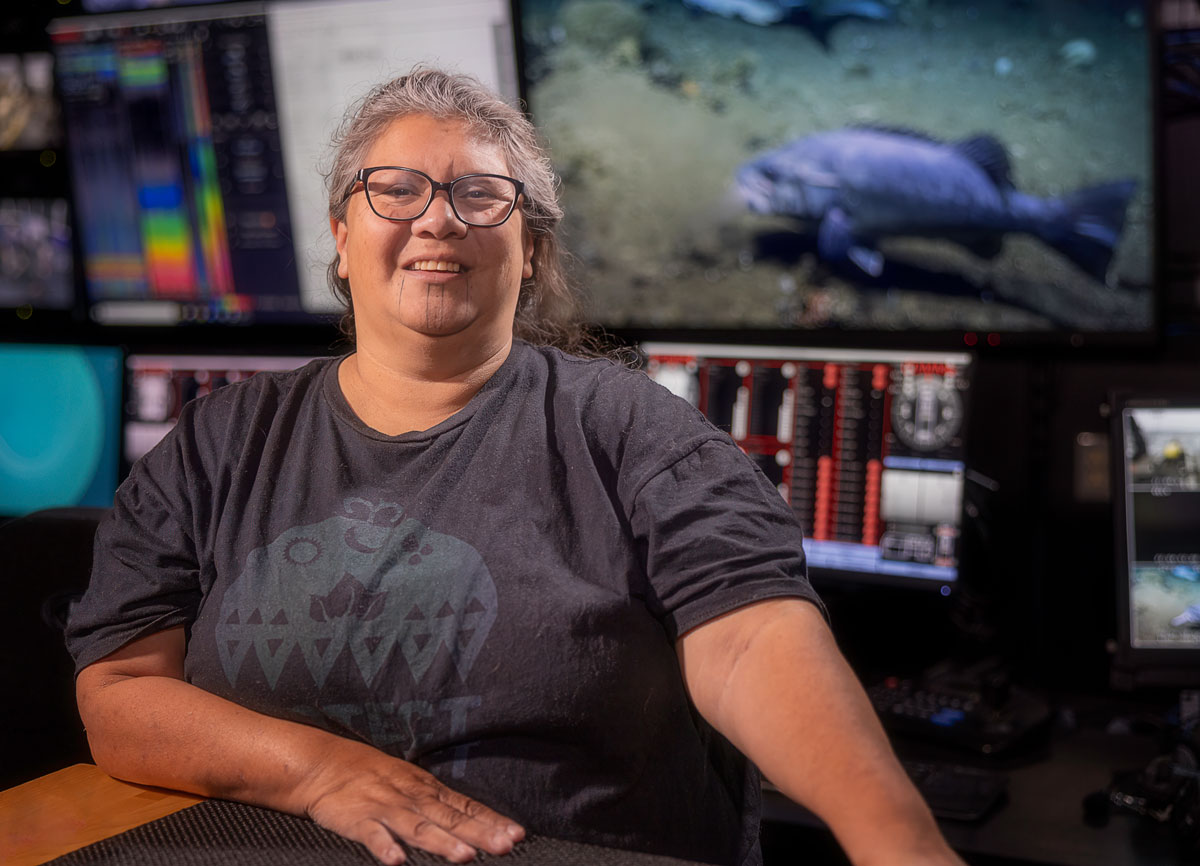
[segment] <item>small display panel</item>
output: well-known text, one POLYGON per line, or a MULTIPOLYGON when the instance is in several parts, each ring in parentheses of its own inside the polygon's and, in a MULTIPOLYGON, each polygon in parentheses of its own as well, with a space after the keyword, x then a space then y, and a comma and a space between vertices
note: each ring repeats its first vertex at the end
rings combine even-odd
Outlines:
POLYGON ((0 197, 0 308, 28 308, 59 310, 71 310, 75 301, 71 232, 68 203, 62 198, 45 199, 0 197))
POLYGON ((119 476, 119 439, 121 416, 121 349, 110 347, 17 344, 0 345, 0 475, 0 516, 19 516, 44 508, 111 505, 119 476))
POLYGON ((62 137, 58 108, 53 91, 52 56, 45 52, 30 52, 22 54, 0 54, 0 150, 36 150, 60 146, 62 137))
POLYGON ((1121 411, 1123 471, 1119 486, 1124 548, 1119 570, 1122 576, 1122 616, 1127 632, 1128 647, 1133 650, 1188 650, 1196 655, 1196 664, 1200 666, 1200 393, 1189 404, 1145 401, 1137 405, 1126 405, 1121 411))
POLYGON ((130 354, 126 360, 127 390, 124 431, 124 460, 131 465, 158 443, 174 427, 185 404, 220 387, 249 377, 258 372, 294 370, 311 360, 313 356, 272 355, 252 356, 236 355, 130 354))
POLYGON ((972 358, 966 354, 645 343, 648 373, 658 382, 691 402, 750 456, 793 508, 805 532, 805 550, 810 566, 827 574, 946 587, 959 577, 962 499, 965 481, 965 416, 972 358))

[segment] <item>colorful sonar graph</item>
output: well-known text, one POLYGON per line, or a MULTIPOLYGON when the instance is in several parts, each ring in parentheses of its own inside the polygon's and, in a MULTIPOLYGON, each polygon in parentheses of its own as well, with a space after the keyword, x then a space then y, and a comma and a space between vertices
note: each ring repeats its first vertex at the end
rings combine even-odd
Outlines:
POLYGON ((55 36, 60 44, 56 57, 59 79, 64 101, 77 107, 78 115, 72 147, 68 151, 76 181, 74 187, 77 217, 85 256, 85 271, 89 297, 97 299, 134 299, 146 296, 146 278, 137 226, 138 206, 131 182, 131 152, 124 135, 121 119, 113 107, 117 102, 118 56, 113 44, 87 44, 72 34, 55 36))
POLYGON ((193 186, 193 204, 200 256, 196 263, 198 284, 207 288, 211 296, 229 296, 235 291, 224 209, 220 192, 216 155, 213 143, 210 106, 205 82, 202 52, 199 44, 192 42, 179 47, 179 74, 182 85, 179 89, 180 111, 188 143, 188 167, 193 186))
MULTIPOLYGON (((186 214, 182 208, 184 193, 182 175, 173 156, 165 147, 139 148, 134 154, 134 174, 140 210, 140 231, 151 297, 188 298, 192 293, 192 249, 186 214)), ((134 124, 161 125, 166 129, 170 128, 169 78, 162 43, 156 39, 122 45, 118 67, 120 88, 129 106, 130 118, 134 124)))
MULTIPOLYGON (((141 214, 140 223, 144 254, 151 297, 190 298, 193 292, 193 253, 187 214, 183 207, 185 193, 182 174, 176 161, 166 148, 148 148, 134 154, 134 171, 141 214)), ((161 124, 169 130, 171 108, 168 69, 161 42, 156 39, 124 45, 119 56, 119 77, 121 89, 129 104, 133 123, 161 124)))
POLYGON ((149 36, 113 44, 76 44, 60 46, 63 86, 74 109, 86 115, 86 143, 73 154, 79 176, 88 178, 79 193, 89 295, 94 299, 160 299, 186 302, 212 299, 226 309, 235 289, 224 205, 221 197, 204 72, 202 43, 194 39, 166 40, 149 36))

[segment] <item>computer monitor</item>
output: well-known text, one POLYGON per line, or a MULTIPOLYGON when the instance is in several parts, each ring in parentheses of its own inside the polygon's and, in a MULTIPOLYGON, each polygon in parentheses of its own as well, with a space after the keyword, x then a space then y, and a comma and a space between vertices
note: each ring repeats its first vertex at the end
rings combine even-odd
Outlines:
MULTIPOLYGON (((0 114, 0 151, 40 151, 61 146, 62 133, 57 102, 53 92, 52 57, 47 51, 23 51, 19 53, 0 52, 0 95, 3 99, 0 114)), ((0 43, 7 47, 12 45, 11 38, 5 38, 0 43)))
POLYGON ((119 441, 121 417, 122 351, 115 347, 66 345, 10 344, 0 344, 0 516, 17 517, 43 508, 111 505, 119 476, 119 441))
POLYGON ((123 435, 123 456, 126 466, 131 465, 157 444, 175 425, 185 404, 222 386, 248 378, 258 372, 295 370, 314 358, 310 355, 265 355, 133 353, 125 361, 128 398, 125 404, 123 435))
POLYGON ((1188 393, 1116 394, 1111 402, 1115 461, 1113 484, 1116 531, 1117 615, 1118 637, 1111 680, 1120 687, 1155 686, 1200 687, 1200 391, 1188 393))
POLYGON ((326 282, 326 268, 333 255, 322 174, 330 140, 347 107, 375 84, 425 61, 469 73, 515 99, 517 91, 513 42, 507 0, 346 0, 274 0, 198 7, 188 6, 56 19, 49 27, 64 113, 84 276, 92 320, 111 325, 172 325, 180 323, 280 324, 328 321, 340 308, 326 282))
POLYGON ((792 506, 804 531, 806 556, 815 580, 861 581, 931 588, 947 594, 960 575, 961 530, 966 467, 966 415, 973 359, 966 353, 655 343, 643 343, 649 376, 696 406, 748 454, 792 506))
POLYGON ((44 310, 71 311, 75 305, 74 269, 69 206, 65 198, 36 198, 0 196, 0 309, 11 308, 27 319, 44 310))
POLYGON ((868 0, 850 3, 702 0, 643 3, 519 0, 525 95, 564 182, 565 237, 600 324, 636 339, 740 341, 736 331, 758 332, 748 342, 948 347, 1001 352, 1006 346, 1071 348, 1149 343, 1156 339, 1156 160, 1157 4, 1068 0, 914 3, 868 0))

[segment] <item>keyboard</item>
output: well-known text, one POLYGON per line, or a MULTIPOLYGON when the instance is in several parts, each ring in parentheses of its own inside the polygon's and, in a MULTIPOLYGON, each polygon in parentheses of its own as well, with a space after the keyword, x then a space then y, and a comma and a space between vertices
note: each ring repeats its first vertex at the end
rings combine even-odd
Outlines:
POLYGON ((902 759, 901 763, 936 818, 963 821, 976 821, 982 819, 1005 798, 1008 787, 1008 776, 1002 772, 945 762, 902 759))
POLYGON ((892 734, 920 739, 982 755, 996 755, 1022 744, 1048 725, 1050 718, 1049 707, 1043 700, 1015 687, 1009 689, 1003 702, 998 704, 985 699, 976 689, 927 686, 918 681, 890 677, 870 687, 867 694, 886 729, 892 734))

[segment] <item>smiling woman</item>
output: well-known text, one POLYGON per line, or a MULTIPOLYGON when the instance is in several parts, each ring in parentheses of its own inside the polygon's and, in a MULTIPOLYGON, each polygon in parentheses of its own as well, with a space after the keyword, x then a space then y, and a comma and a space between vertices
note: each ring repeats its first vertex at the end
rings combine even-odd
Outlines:
MULTIPOLYGON (((406 76, 378 85, 350 110, 335 139, 336 153, 326 177, 331 219, 341 221, 348 216, 352 191, 361 184, 363 168, 390 164, 375 162, 367 157, 387 128, 400 118, 420 116, 461 123, 474 145, 489 145, 508 175, 520 181, 516 205, 533 245, 530 275, 523 277, 515 327, 517 336, 535 343, 554 345, 571 352, 588 346, 587 334, 580 324, 578 300, 566 283, 555 231, 563 215, 557 199, 557 181, 535 131, 519 111, 493 96, 468 77, 443 75, 436 70, 419 68, 406 76)), ((352 337, 355 330, 355 310, 351 290, 336 258, 329 267, 330 285, 347 306, 342 329, 352 337)), ((421 168, 401 161, 397 167, 421 168)), ((440 191, 431 185, 428 195, 440 191)), ((425 174, 428 182, 438 180, 425 174)))
POLYGON ((407 844, 465 863, 478 853, 505 854, 527 833, 735 866, 759 864, 759 765, 778 787, 825 818, 856 863, 958 865, 893 755, 865 696, 837 650, 807 578, 799 528, 790 506, 725 433, 639 371, 574 353, 582 334, 557 256, 555 182, 528 120, 470 79, 425 69, 380 86, 351 112, 328 178, 330 224, 338 250, 330 274, 346 303, 355 351, 287 373, 259 374, 189 403, 171 434, 135 465, 98 537, 91 585, 71 616, 67 641, 77 663, 79 705, 98 765, 123 778, 253 803, 304 816, 363 844, 385 864, 403 863, 407 844))

